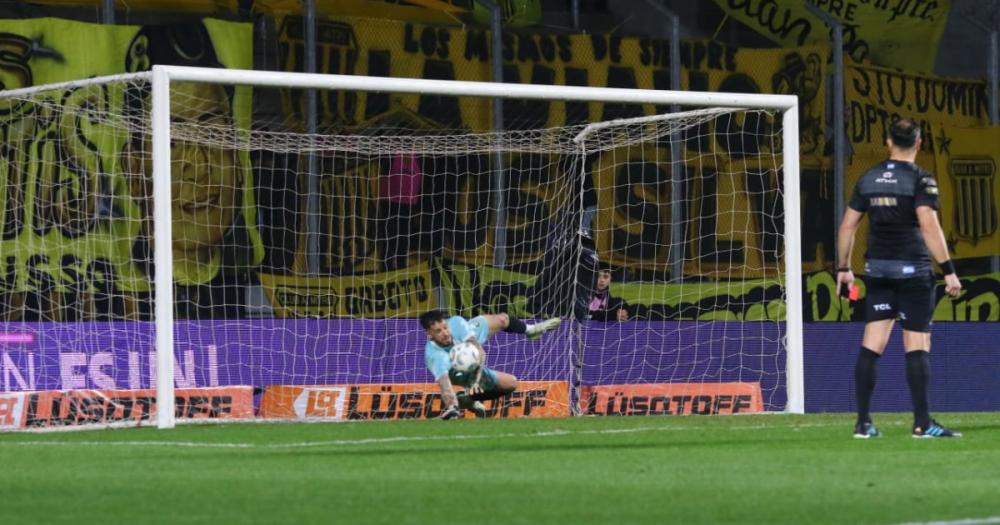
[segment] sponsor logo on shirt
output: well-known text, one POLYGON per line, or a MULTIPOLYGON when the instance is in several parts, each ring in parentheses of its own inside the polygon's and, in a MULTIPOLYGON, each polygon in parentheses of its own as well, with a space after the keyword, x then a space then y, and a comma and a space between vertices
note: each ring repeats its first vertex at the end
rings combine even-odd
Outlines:
POLYGON ((870 200, 870 206, 897 206, 897 197, 871 197, 870 200))
POLYGON ((892 184, 897 184, 898 180, 893 177, 893 173, 890 171, 885 171, 881 177, 875 179, 875 183, 892 184))

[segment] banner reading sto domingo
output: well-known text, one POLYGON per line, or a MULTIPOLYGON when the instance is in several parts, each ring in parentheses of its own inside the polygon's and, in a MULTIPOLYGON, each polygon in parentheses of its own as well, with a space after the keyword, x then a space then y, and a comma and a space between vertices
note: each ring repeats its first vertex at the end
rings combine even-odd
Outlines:
MULTIPOLYGON (((867 169, 886 158, 886 131, 892 122, 900 117, 912 119, 920 125, 922 132, 922 145, 916 163, 934 174, 939 184, 941 199, 941 220, 955 259, 990 256, 999 253, 1000 233, 996 228, 996 188, 991 171, 998 142, 998 135, 989 129, 989 100, 987 84, 982 81, 909 73, 848 61, 845 83, 847 106, 847 134, 851 142, 851 157, 845 173, 845 199, 849 197, 857 180, 867 169), (962 167, 986 167, 986 171, 963 172, 962 167), (970 219, 958 223, 953 220, 963 214, 970 219), (961 159, 978 159, 964 164, 961 159), (979 220, 970 220, 974 214, 979 220)), ((856 243, 862 247, 866 241, 869 227, 868 221, 862 221, 856 243)), ((855 250, 853 263, 856 271, 863 265, 864 250, 855 250)))
MULTIPOLYGON (((134 82, 46 91, 28 98, 0 100, 0 211, 3 217, 3 236, 0 242, 0 288, 6 307, 29 318, 61 319, 138 313, 132 300, 148 292, 151 275, 151 145, 141 126, 126 126, 125 118, 141 118, 148 109, 149 84, 134 82), (125 302, 112 309, 107 304, 112 296, 125 302)), ((105 75, 148 70, 155 63, 247 68, 252 66, 250 25, 208 20, 173 26, 107 26, 54 19, 0 20, 0 80, 5 90, 105 75)), ((251 175, 246 154, 217 154, 232 161, 219 163, 201 162, 200 174, 180 179, 176 163, 214 155, 193 147, 177 146, 171 149, 174 162, 174 231, 175 279, 179 284, 194 285, 211 281, 228 260, 219 252, 233 231, 240 231, 242 261, 259 261, 262 249, 256 230, 251 175), (205 210, 185 204, 202 187, 221 186, 217 209, 205 210)), ((174 120, 203 117, 192 112, 200 111, 222 121, 245 127, 249 121, 250 91, 178 84, 174 86, 175 97, 187 96, 189 104, 173 104, 174 120)))

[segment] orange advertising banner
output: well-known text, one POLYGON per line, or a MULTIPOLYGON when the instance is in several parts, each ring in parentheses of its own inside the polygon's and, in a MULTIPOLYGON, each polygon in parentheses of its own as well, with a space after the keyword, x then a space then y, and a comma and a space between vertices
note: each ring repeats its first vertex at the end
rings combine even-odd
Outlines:
MULTIPOLYGON (((154 420, 156 416, 156 389, 136 390, 80 390, 27 392, 0 395, 0 430, 23 428, 46 428, 130 422, 137 424, 154 420)), ((253 390, 249 385, 228 387, 180 388, 175 390, 176 417, 194 419, 222 419, 253 418, 253 390)))
MULTIPOLYGON (((318 385, 314 386, 278 385, 266 387, 261 403, 260 418, 273 418, 352 420, 429 419, 440 415, 442 408, 439 386, 435 383, 401 384, 318 385)), ((487 409, 487 417, 494 418, 569 416, 569 394, 568 383, 564 381, 521 381, 518 389, 504 398, 483 402, 487 409)))
POLYGON ((23 420, 24 392, 17 392, 15 393, 6 393, 0 394, 0 431, 16 429, 21 427, 23 420))
POLYGON ((681 383, 673 384, 663 383, 635 385, 603 385, 583 387, 581 399, 581 412, 587 415, 673 415, 754 413, 763 411, 762 393, 758 382, 740 383, 681 383))

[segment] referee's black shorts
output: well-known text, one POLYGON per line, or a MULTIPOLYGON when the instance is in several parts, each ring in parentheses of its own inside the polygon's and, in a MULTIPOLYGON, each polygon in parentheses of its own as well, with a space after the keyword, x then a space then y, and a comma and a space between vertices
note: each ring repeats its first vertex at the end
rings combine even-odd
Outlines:
POLYGON ((934 307, 935 287, 936 283, 932 274, 898 279, 871 277, 865 279, 866 293, 866 321, 870 322, 891 319, 899 319, 904 330, 926 333, 930 331, 934 307))

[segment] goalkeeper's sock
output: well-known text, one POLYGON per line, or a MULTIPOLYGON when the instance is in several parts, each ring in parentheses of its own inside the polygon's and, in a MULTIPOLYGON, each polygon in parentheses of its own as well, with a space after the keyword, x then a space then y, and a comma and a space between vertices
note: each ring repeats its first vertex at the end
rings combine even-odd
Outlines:
POLYGON ((480 402, 482 401, 472 399, 465 391, 457 393, 458 407, 464 410, 469 410, 475 413, 477 417, 481 418, 486 416, 486 411, 485 406, 480 402))
POLYGON ((457 402, 459 408, 464 409, 471 409, 475 401, 464 391, 463 391, 456 394, 457 402))
POLYGON ((528 326, 524 322, 517 318, 513 316, 508 315, 508 326, 503 330, 506 332, 519 334, 523 334, 527 332, 528 326))
POLYGON ((906 353, 905 359, 906 363, 906 376, 912 400, 915 425, 926 429, 930 424, 931 420, 929 413, 928 388, 930 373, 929 352, 924 350, 916 350, 906 353))
POLYGON ((862 346, 859 352, 856 363, 855 372, 855 388, 857 407, 857 423, 864 423, 870 422, 870 404, 876 381, 876 366, 881 355, 867 348, 862 346))
POLYGON ((467 397, 473 401, 483 401, 495 399, 502 397, 506 393, 498 389, 494 389, 492 390, 486 391, 473 395, 467 397))

